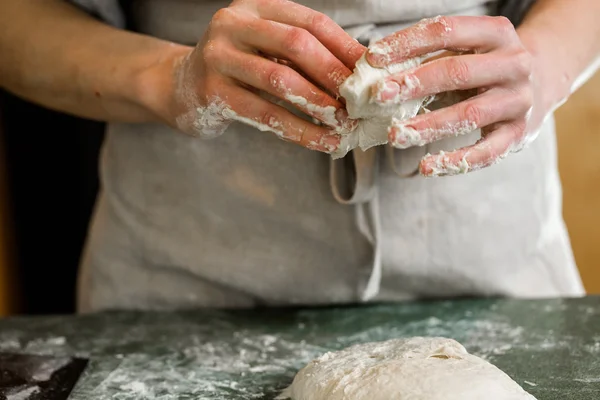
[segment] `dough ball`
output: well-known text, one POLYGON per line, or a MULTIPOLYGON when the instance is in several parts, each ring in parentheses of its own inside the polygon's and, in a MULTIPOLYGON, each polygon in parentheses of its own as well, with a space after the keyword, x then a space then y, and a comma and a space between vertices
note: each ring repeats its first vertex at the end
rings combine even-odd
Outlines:
POLYGON ((355 345, 336 352, 329 352, 314 360, 299 371, 291 384, 278 398, 289 398, 295 400, 535 400, 535 398, 501 370, 479 357, 469 354, 465 348, 455 340, 444 338, 415 337, 406 339, 394 339, 382 342, 375 342, 355 345))

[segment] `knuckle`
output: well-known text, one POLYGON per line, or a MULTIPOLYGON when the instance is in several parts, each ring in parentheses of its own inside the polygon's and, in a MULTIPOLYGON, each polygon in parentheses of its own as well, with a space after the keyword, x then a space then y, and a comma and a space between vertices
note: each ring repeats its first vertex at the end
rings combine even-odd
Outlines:
POLYGON ((507 141, 505 148, 498 152, 501 154, 504 153, 512 147, 514 149, 519 149, 523 147, 527 139, 527 123, 525 119, 518 119, 510 122, 506 124, 506 132, 514 139, 511 141, 507 141))
POLYGON ((258 121, 259 123, 267 126, 272 127, 277 124, 275 123, 277 119, 276 115, 271 111, 273 110, 264 110, 259 114, 258 121))
POLYGON ((297 131, 295 135, 290 135, 289 138, 292 141, 300 144, 305 145, 310 141, 305 138, 309 135, 309 128, 308 124, 301 124, 297 129, 297 131))
POLYGON ((271 70, 268 74, 268 84, 278 93, 282 93, 287 91, 286 82, 287 75, 286 70, 276 65, 271 70))
POLYGON ((324 133, 322 128, 316 125, 307 123, 301 130, 301 135, 298 142, 302 146, 310 148, 314 148, 320 144, 323 137, 324 133))
POLYGON ((526 118, 522 118, 517 120, 512 123, 512 129, 517 135, 521 135, 525 133, 527 124, 526 118))
POLYGON ((349 75, 345 66, 336 63, 328 69, 328 76, 337 88, 347 79, 349 75))
POLYGON ((329 27, 333 25, 333 20, 323 13, 317 12, 312 18, 310 25, 311 30, 315 32, 319 32, 324 30, 327 31, 329 27))
POLYGON ((499 26, 510 27, 514 26, 513 25, 511 21, 505 16, 495 16, 491 18, 493 18, 499 26))
POLYGON ((482 122, 484 118, 484 112, 482 108, 478 105, 472 102, 465 104, 460 113, 459 117, 461 121, 467 121, 472 124, 478 127, 481 127, 482 122))
POLYGON ((293 27, 289 29, 289 30, 284 40, 284 45, 288 52, 292 55, 301 55, 306 52, 310 44, 310 34, 305 30, 301 28, 293 27))
POLYGON ((414 129, 418 132, 429 132, 438 131, 445 123, 444 119, 439 116, 435 113, 428 113, 430 114, 425 114, 419 118, 415 118, 415 123, 408 126, 414 129))
POLYGON ((328 113, 327 107, 334 107, 336 111, 340 108, 340 104, 339 104, 325 93, 316 93, 310 100, 310 102, 319 108, 314 112, 316 117, 318 115, 326 116, 328 113))
POLYGON ((211 30, 219 30, 219 29, 229 25, 230 21, 232 21, 234 17, 235 12, 232 8, 226 7, 228 8, 222 8, 217 11, 213 16, 211 20, 210 25, 211 30))
POLYGON ((365 51, 366 50, 365 46, 354 40, 348 40, 344 45, 344 53, 353 56, 357 61, 360 57, 365 51))
POLYGON ((273 0, 244 0, 244 4, 246 4, 249 6, 256 7, 254 8, 261 6, 267 6, 271 5, 272 7, 273 0))
POLYGON ((454 57, 448 59, 446 65, 448 78, 455 84, 460 84, 468 82, 470 75, 470 71, 468 66, 465 62, 460 60, 460 57, 454 57))
POLYGON ((533 91, 531 87, 526 87, 520 91, 519 98, 520 101, 522 105, 522 108, 529 110, 533 105, 533 91))
POLYGON ((514 57, 515 61, 515 66, 514 67, 516 71, 520 76, 525 77, 529 77, 532 71, 533 65, 533 58, 531 54, 524 49, 517 53, 514 57))
POLYGON ((498 29, 501 33, 505 35, 508 34, 513 34, 515 30, 514 26, 510 20, 507 17, 503 16, 495 16, 493 18, 496 24, 498 29))
POLYGON ((454 22, 452 18, 447 16, 439 16, 434 18, 428 19, 427 26, 431 34, 438 36, 447 36, 449 32, 451 32, 454 28, 454 22))

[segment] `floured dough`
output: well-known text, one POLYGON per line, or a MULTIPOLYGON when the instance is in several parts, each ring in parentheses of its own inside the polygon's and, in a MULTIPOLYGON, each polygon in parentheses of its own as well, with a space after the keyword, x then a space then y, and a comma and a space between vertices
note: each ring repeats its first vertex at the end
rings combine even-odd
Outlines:
POLYGON ((329 352, 311 362, 298 372, 290 386, 284 390, 278 399, 307 400, 488 400, 536 400, 533 396, 527 392, 504 372, 488 362, 467 352, 465 348, 455 340, 444 338, 415 337, 406 339, 399 339, 355 345, 336 352, 329 352))
POLYGON ((410 118, 416 115, 425 99, 418 99, 407 101, 402 104, 380 105, 370 101, 371 95, 371 87, 388 76, 417 66, 421 63, 419 58, 410 59, 402 63, 394 64, 385 68, 374 68, 366 61, 366 52, 356 63, 353 74, 346 79, 339 88, 341 96, 345 99, 348 113, 351 118, 360 120, 358 127, 351 132, 342 134, 342 142, 340 148, 332 154, 332 158, 336 159, 344 156, 352 149, 359 147, 364 150, 377 145, 386 144, 388 140, 388 129, 393 117, 401 120, 410 118))

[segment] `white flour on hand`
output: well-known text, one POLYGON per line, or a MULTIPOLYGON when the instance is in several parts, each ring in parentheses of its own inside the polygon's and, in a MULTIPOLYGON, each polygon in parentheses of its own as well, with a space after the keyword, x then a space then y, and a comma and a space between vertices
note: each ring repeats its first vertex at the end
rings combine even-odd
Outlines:
POLYGON ((419 58, 410 59, 401 63, 391 65, 385 68, 374 68, 366 61, 366 52, 356 64, 353 74, 344 81, 340 88, 340 94, 346 101, 347 110, 350 118, 359 120, 358 128, 348 133, 342 134, 342 140, 339 149, 331 155, 333 159, 341 158, 354 148, 359 147, 364 151, 374 146, 388 143, 388 129, 391 125, 393 120, 401 121, 415 116, 424 102, 424 98, 407 101, 401 104, 380 104, 373 101, 371 94, 371 88, 386 78, 404 70, 416 67, 421 64, 419 58))
POLYGON ((298 372, 291 385, 282 392, 277 399, 308 400, 378 400, 401 399, 437 400, 536 400, 533 396, 527 392, 508 375, 495 366, 479 357, 468 353, 464 346, 452 339, 437 337, 415 337, 354 345, 340 351, 327 353, 311 362, 298 372))

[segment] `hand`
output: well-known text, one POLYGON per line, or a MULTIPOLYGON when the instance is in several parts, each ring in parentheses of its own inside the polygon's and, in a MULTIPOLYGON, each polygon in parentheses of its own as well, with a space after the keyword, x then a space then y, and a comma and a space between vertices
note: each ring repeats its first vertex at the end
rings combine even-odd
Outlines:
POLYGON ((536 137, 547 111, 538 107, 542 102, 533 101, 541 94, 536 92, 533 58, 522 43, 512 24, 504 17, 477 17, 459 16, 428 19, 383 39, 370 48, 366 61, 375 67, 381 67, 415 57, 446 50, 461 53, 427 62, 414 69, 404 71, 388 78, 373 88, 373 100, 382 103, 400 103, 404 101, 445 92, 475 89, 476 95, 451 106, 443 108, 403 121, 394 121, 389 130, 389 143, 398 148, 423 145, 445 138, 465 134, 480 127, 483 137, 472 145, 449 152, 425 156, 418 167, 422 175, 452 175, 480 169, 498 162, 510 153, 519 151, 536 137))
POLYGON ((207 31, 197 46, 176 62, 174 90, 164 114, 180 130, 197 136, 212 137, 222 134, 231 121, 244 122, 261 130, 273 132, 281 138, 315 150, 329 153, 337 149, 340 139, 339 132, 354 128, 355 121, 350 120, 343 104, 338 99, 338 87, 351 73, 351 68, 366 49, 349 36, 327 16, 287 0, 238 0, 215 14, 207 31), (290 104, 325 125, 320 125, 299 117, 267 98, 290 104))

